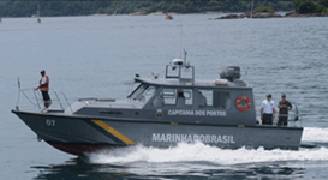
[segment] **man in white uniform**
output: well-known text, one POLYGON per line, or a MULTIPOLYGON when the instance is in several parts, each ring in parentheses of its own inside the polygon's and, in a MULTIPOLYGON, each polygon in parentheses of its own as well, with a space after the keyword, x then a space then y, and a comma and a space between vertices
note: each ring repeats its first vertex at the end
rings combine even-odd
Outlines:
POLYGON ((272 100, 271 99, 271 95, 269 95, 271 94, 267 95, 267 99, 262 102, 261 109, 262 124, 265 125, 273 125, 273 121, 274 117, 275 109, 274 101, 272 100))

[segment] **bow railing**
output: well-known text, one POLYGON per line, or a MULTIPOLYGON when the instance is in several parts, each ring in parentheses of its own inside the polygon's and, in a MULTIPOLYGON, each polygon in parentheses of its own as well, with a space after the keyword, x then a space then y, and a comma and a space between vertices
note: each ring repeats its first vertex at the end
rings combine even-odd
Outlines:
POLYGON ((58 92, 52 89, 51 88, 48 92, 50 97, 49 103, 49 107, 48 108, 44 107, 44 102, 40 90, 37 90, 33 88, 21 88, 19 78, 18 81, 18 91, 16 105, 16 109, 19 110, 40 111, 47 109, 54 111, 57 111, 64 112, 65 108, 69 108, 71 107, 69 102, 66 96, 63 92, 58 92))

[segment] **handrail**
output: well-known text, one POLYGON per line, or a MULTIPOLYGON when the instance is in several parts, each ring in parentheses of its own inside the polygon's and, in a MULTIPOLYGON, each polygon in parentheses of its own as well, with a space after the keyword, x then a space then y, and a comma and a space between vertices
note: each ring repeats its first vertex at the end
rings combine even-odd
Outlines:
MULTIPOLYGON (((33 110, 42 111, 45 109, 42 109, 43 105, 43 99, 42 99, 40 91, 36 91, 38 90, 34 88, 22 88, 21 85, 19 77, 17 79, 17 83, 18 89, 17 93, 16 110, 23 108, 21 107, 30 109, 32 107, 33 110)), ((61 110, 61 112, 65 112, 65 108, 69 108, 70 111, 73 112, 71 105, 68 100, 68 99, 64 93, 62 92, 57 93, 57 91, 52 89, 50 89, 48 93, 49 93, 50 99, 50 107, 48 107, 52 110, 61 110), (66 100, 63 104, 62 99, 66 100)), ((44 108, 47 109, 49 108, 44 108)))
POLYGON ((67 107, 71 108, 70 109, 72 113, 73 111, 72 107, 68 101, 67 96, 62 92, 61 91, 62 96, 63 96, 67 106, 67 107))
POLYGON ((39 108, 40 110, 41 108, 41 106, 38 100, 36 93, 35 92, 37 91, 33 91, 34 93, 35 100, 37 105, 39 108))
POLYGON ((62 105, 61 101, 55 90, 54 89, 54 93, 56 97, 57 98, 61 109, 64 109, 62 105))
MULTIPOLYGON (((36 109, 38 110, 42 110, 42 101, 43 101, 40 93, 34 89, 29 88, 21 89, 23 88, 18 88, 18 92, 16 104, 16 109, 20 109, 21 106, 24 102, 25 99, 25 105, 24 103, 23 107, 31 107, 30 105, 36 109), (24 98, 22 100, 21 96, 21 94, 24 98)), ((69 107, 71 108, 67 98, 65 94, 62 92, 61 91, 61 96, 54 90, 50 90, 49 92, 51 100, 50 99, 51 104, 50 107, 55 109, 57 108, 63 110, 66 108, 64 107, 69 107), (64 99, 66 104, 64 105, 62 102, 62 98, 64 99)))
MULTIPOLYGON (((287 121, 290 122, 296 126, 302 126, 302 119, 300 117, 298 106, 298 104, 293 102, 292 104, 293 106, 292 110, 289 110, 289 113, 287 115, 279 114, 279 110, 274 113, 273 126, 278 126, 279 118, 279 116, 287 116, 287 121), (297 125, 295 124, 296 122, 297 124, 297 125)), ((260 112, 260 108, 256 108, 256 112, 260 112)), ((262 117, 258 116, 257 115, 257 119, 260 120, 261 120, 262 117)))
POLYGON ((17 80, 17 84, 18 88, 17 93, 16 105, 16 109, 18 109, 18 107, 20 100, 20 88, 21 90, 20 84, 20 80, 18 76, 17 80))

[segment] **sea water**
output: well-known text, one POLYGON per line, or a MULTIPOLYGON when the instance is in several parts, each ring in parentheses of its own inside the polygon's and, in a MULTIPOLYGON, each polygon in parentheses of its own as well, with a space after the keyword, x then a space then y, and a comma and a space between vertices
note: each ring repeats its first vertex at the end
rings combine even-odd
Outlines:
POLYGON ((0 24, 0 111, 1 115, 0 126, 0 170, 1 179, 216 179, 327 179, 328 157, 328 70, 328 27, 327 18, 288 18, 264 19, 209 20, 219 14, 190 14, 176 16, 170 21, 161 16, 132 17, 128 16, 43 18, 41 24, 37 23, 35 18, 3 18, 0 24), (242 77, 254 90, 257 107, 269 92, 277 104, 281 93, 287 93, 287 99, 298 105, 301 120, 304 127, 303 142, 318 145, 313 149, 302 148, 298 151, 278 150, 250 149, 225 150, 202 144, 183 144, 167 149, 158 149, 139 145, 124 149, 103 151, 91 154, 81 159, 61 152, 42 142, 38 142, 35 134, 17 117, 9 112, 16 106, 17 90, 17 80, 19 76, 22 87, 32 89, 37 85, 42 68, 47 71, 50 79, 50 87, 66 94, 70 103, 80 97, 125 97, 131 89, 130 84, 136 72, 145 77, 153 73, 164 73, 164 65, 173 59, 183 57, 183 49, 187 50, 187 60, 196 66, 196 77, 200 79, 215 79, 219 77, 219 71, 230 65, 240 65, 242 72, 242 77))

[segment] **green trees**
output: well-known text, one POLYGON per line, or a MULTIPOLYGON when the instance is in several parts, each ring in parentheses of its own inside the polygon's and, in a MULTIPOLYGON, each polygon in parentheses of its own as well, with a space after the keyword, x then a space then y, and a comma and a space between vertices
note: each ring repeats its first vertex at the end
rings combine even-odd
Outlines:
POLYGON ((272 6, 264 5, 259 5, 261 6, 257 6, 255 10, 256 12, 260 12, 273 13, 274 11, 274 10, 272 6))
MULTIPOLYGON (((216 11, 225 12, 244 12, 250 10, 250 4, 251 0, 0 0, 0 17, 28 17, 35 14, 38 5, 41 5, 41 16, 76 16, 87 15, 97 13, 106 13, 110 14, 117 13, 124 13, 141 12, 146 13, 159 11, 166 12, 191 13, 198 12, 216 11)), ((283 10, 283 11, 296 9, 299 13, 319 12, 323 12, 327 11, 328 4, 328 0, 254 0, 254 9, 259 12, 271 12, 274 10, 283 10)))
POLYGON ((294 0, 295 6, 297 12, 302 14, 311 13, 328 13, 328 0, 294 0))

